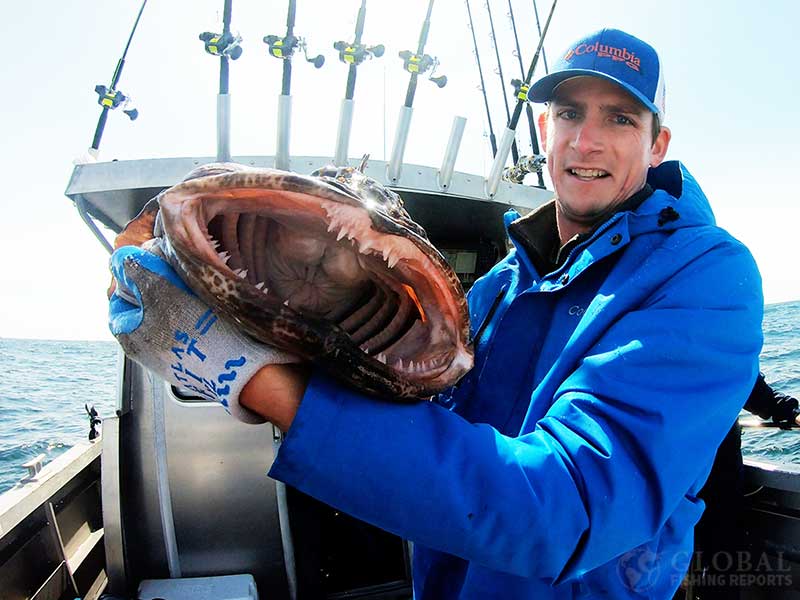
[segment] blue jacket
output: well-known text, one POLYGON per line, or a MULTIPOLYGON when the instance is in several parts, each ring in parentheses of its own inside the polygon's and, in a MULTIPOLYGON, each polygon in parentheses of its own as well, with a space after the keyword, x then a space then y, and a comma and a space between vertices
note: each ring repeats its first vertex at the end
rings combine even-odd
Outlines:
POLYGON ((656 191, 635 210, 616 213, 573 251, 564 265, 552 273, 538 274, 520 243, 473 287, 469 295, 473 334, 480 329, 474 369, 441 402, 400 405, 372 400, 320 376, 313 377, 290 431, 269 474, 344 511, 414 542, 413 573, 416 599, 482 598, 547 599, 608 598, 671 598, 690 562, 694 527, 704 507, 696 495, 706 479, 717 448, 749 394, 758 371, 763 306, 759 273, 747 248, 715 225, 708 202, 690 174, 674 161, 651 171, 650 183, 656 191))

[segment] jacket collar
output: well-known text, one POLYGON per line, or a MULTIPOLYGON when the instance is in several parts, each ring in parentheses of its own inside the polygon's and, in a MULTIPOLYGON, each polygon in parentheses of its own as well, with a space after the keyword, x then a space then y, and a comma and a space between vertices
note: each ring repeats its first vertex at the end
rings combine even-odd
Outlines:
POLYGON ((555 221, 555 204, 552 200, 521 219, 514 210, 507 213, 505 219, 509 236, 516 247, 529 257, 534 268, 541 275, 574 270, 567 265, 566 269, 558 267, 566 260, 572 265, 591 263, 626 246, 630 239, 642 234, 657 231, 669 231, 689 226, 714 225, 715 220, 708 201, 696 181, 684 166, 678 161, 668 161, 650 170, 645 188, 620 205, 617 210, 575 242, 558 255, 559 238, 555 221), (586 249, 592 246, 591 257, 581 257, 586 251, 574 252, 576 247, 586 249), (617 242, 609 246, 601 241, 607 238, 617 242), (554 246, 557 254, 550 255, 554 246))
POLYGON ((556 220, 555 200, 550 201, 527 215, 512 222, 508 228, 509 235, 521 243, 539 273, 544 274, 554 271, 565 262, 572 249, 593 236, 597 230, 619 213, 634 211, 648 198, 653 194, 653 189, 647 182, 643 188, 616 207, 614 211, 588 231, 577 235, 561 247, 556 220))

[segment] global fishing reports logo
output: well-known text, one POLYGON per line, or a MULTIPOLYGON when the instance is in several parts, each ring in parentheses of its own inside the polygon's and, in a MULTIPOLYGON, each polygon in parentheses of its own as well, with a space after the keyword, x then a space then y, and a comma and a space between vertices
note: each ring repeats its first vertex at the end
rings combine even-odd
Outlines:
POLYGON ((635 53, 630 51, 626 48, 620 48, 596 41, 590 44, 582 43, 568 51, 563 59, 569 62, 575 57, 590 54, 596 54, 598 58, 610 58, 614 61, 624 62, 629 67, 639 72, 641 65, 641 60, 635 53))
POLYGON ((718 551, 710 554, 699 551, 693 553, 679 552, 667 558, 645 546, 640 546, 620 556, 617 562, 617 575, 625 588, 638 594, 648 593, 657 585, 668 585, 675 587, 681 584, 702 588, 754 587, 772 589, 790 588, 793 583, 792 570, 790 564, 780 551, 770 554, 763 552, 738 551, 734 552, 718 551))

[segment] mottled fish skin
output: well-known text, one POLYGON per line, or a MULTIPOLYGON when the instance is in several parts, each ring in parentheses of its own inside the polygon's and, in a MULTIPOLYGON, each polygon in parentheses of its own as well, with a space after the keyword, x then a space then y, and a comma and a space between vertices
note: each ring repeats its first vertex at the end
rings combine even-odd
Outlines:
MULTIPOLYGON (((399 400, 428 397, 456 383, 473 365, 467 305, 461 284, 449 264, 430 243, 424 230, 410 218, 400 197, 354 168, 325 167, 308 176, 270 169, 254 169, 231 163, 215 163, 195 169, 179 184, 162 192, 117 236, 118 245, 141 245, 149 238, 160 238, 159 244, 168 261, 195 292, 222 316, 256 339, 316 363, 335 376, 364 391, 399 400), (219 242, 209 234, 212 221, 234 215, 269 215, 269 219, 305 219, 310 228, 328 225, 325 237, 316 229, 307 236, 312 243, 319 237, 324 252, 336 251, 352 238, 349 260, 375 281, 374 285, 389 292, 398 304, 416 306, 417 321, 402 337, 418 354, 391 366, 363 351, 339 325, 323 316, 288 306, 278 295, 264 293, 252 282, 258 276, 234 271, 214 246, 219 242), (446 351, 427 359, 426 350, 446 347, 446 351), (406 288, 411 300, 403 294, 406 288)), ((251 216, 241 230, 246 233, 274 222, 265 217, 260 226, 251 216)), ((234 258, 262 271, 261 264, 253 266, 253 251, 248 246, 246 255, 234 258)))

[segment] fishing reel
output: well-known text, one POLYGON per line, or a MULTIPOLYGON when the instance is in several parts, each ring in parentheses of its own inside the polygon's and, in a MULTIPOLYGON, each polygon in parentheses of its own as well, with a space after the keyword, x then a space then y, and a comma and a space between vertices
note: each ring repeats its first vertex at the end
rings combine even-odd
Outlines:
POLYGON ((102 421, 99 417, 98 413, 93 405, 90 409, 90 407, 86 403, 84 407, 89 419, 89 424, 90 430, 88 436, 89 441, 92 441, 97 438, 99 434, 96 427, 102 423, 102 421))
POLYGON ((437 87, 442 88, 447 84, 447 77, 443 75, 436 77, 434 75, 435 70, 440 64, 438 58, 426 54, 419 56, 409 51, 400 51, 398 56, 404 60, 404 69, 410 73, 421 75, 430 70, 429 80, 433 82, 437 87))
POLYGON ((525 176, 530 173, 534 173, 538 174, 542 173, 544 165, 546 164, 546 156, 538 154, 537 155, 525 156, 520 157, 516 164, 512 167, 508 167, 503 170, 502 179, 511 183, 522 184, 525 176))
POLYGON ((238 34, 235 36, 230 33, 219 34, 211 32, 204 32, 199 35, 199 39, 204 42, 205 51, 214 56, 225 57, 235 60, 239 58, 243 51, 241 47, 242 37, 238 34))
POLYGON ((98 103, 105 108, 112 110, 122 106, 125 113, 132 122, 138 117, 138 110, 132 106, 132 102, 130 98, 119 91, 108 88, 103 85, 97 85, 94 90, 98 95, 98 103))
POLYGON ((339 58, 341 62, 357 66, 361 64, 364 60, 373 58, 380 58, 385 53, 385 47, 381 44, 373 46, 367 46, 363 44, 349 44, 344 41, 337 41, 332 45, 339 53, 339 58))
POLYGON ((268 45, 268 51, 270 55, 276 58, 286 60, 291 59, 296 49, 302 49, 306 61, 313 64, 315 68, 319 69, 324 65, 325 57, 321 54, 314 57, 309 57, 305 40, 302 38, 291 35, 283 38, 275 35, 268 35, 263 38, 263 42, 268 45))
POLYGON ((530 86, 521 80, 519 79, 512 79, 510 82, 514 89, 514 93, 517 99, 524 102, 528 102, 528 91, 530 86))

